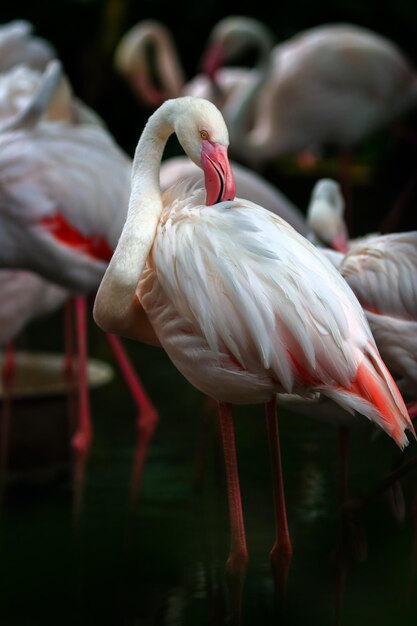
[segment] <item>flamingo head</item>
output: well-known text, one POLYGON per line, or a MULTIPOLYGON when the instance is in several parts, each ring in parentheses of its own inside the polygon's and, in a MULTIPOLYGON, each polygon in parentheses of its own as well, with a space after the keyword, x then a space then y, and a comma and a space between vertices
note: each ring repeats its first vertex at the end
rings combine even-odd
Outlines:
POLYGON ((338 183, 330 179, 321 179, 316 184, 313 190, 309 206, 307 212, 307 222, 309 227, 319 240, 328 246, 344 254, 348 252, 348 235, 343 215, 345 206, 343 197, 338 183))
POLYGON ((186 153, 204 172, 206 192, 206 202, 208 206, 227 200, 235 199, 236 189, 233 174, 227 154, 229 142, 228 131, 222 115, 215 105, 205 99, 188 97, 177 99, 179 112, 175 117, 174 128, 178 138, 186 153))

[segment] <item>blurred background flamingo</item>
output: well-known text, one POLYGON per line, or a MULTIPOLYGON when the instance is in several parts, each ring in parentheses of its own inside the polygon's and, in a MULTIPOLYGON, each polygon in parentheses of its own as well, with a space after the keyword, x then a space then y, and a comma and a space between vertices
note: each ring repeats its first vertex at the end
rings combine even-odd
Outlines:
MULTIPOLYGON (((126 209, 126 198, 129 191, 130 161, 117 146, 93 114, 84 116, 83 104, 72 103, 72 94, 66 82, 62 83, 60 67, 54 62, 49 65, 36 89, 29 85, 18 112, 4 121, 1 129, 0 142, 2 146, 3 206, 1 234, 2 246, 1 267, 28 269, 64 287, 74 294, 94 293, 101 279, 119 234, 126 209), (51 102, 53 113, 52 117, 45 115, 51 102), (80 123, 74 121, 81 110, 80 123)), ((88 395, 85 298, 77 296, 75 300, 77 322, 79 390, 80 403, 78 428, 72 440, 75 457, 75 507, 79 510, 87 456, 91 442, 91 424, 88 395)), ((139 412, 141 440, 138 456, 139 469, 135 468, 136 481, 133 490, 137 489, 148 441, 152 434, 156 419, 156 411, 137 380, 120 344, 115 338, 110 337, 109 342, 129 381, 139 412)), ((9 85, 13 89, 15 84, 12 80, 9 85)))

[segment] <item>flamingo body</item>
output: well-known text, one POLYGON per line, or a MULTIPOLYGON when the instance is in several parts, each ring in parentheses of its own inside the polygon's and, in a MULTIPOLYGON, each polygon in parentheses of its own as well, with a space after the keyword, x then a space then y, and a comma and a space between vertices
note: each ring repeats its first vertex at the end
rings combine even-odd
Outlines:
MULTIPOLYGON (((363 313, 357 301, 333 267, 322 260, 315 248, 278 217, 243 199, 206 208, 202 192, 176 188, 175 193, 165 192, 163 210, 147 268, 139 285, 138 295, 162 345, 176 366, 195 387, 220 401, 238 404, 266 402, 277 392, 300 393, 319 391, 343 405, 358 408, 387 428, 386 417, 381 419, 360 391, 362 384, 371 383, 379 368, 380 382, 375 383, 375 398, 384 395, 377 387, 382 381, 387 390, 393 385, 388 372, 380 367, 380 359, 363 313), (194 268, 191 284, 190 268, 194 268)), ((402 431, 396 429, 396 437, 404 444, 402 431)))
POLYGON ((274 485, 276 540, 270 556, 278 586, 285 585, 292 549, 286 516, 278 430, 275 413, 275 395, 280 391, 321 392, 349 410, 357 409, 388 432, 401 448, 408 444, 405 428, 414 431, 401 396, 381 359, 358 301, 333 266, 321 257, 317 249, 280 218, 248 200, 235 199, 236 188, 227 154, 228 132, 218 108, 206 100, 189 97, 166 101, 149 119, 138 143, 132 169, 132 189, 126 223, 96 296, 94 318, 103 329, 143 340, 141 311, 146 313, 159 341, 177 368, 195 387, 218 400, 228 488, 231 530, 231 548, 227 566, 231 604, 235 623, 239 623, 243 580, 248 559, 238 476, 231 403, 265 403, 274 485), (174 131, 193 163, 200 165, 204 173, 205 190, 183 181, 161 193, 159 171, 165 143, 174 131))
POLYGON ((374 337, 385 362, 403 389, 415 398, 417 379, 417 232, 411 232, 369 237, 363 240, 352 243, 348 253, 341 263, 340 272, 352 289, 363 307, 374 337))
POLYGON ((279 391, 303 393, 319 391, 350 410, 355 409, 374 420, 402 446, 407 444, 404 428, 412 427, 403 401, 379 355, 363 312, 357 300, 337 271, 313 246, 281 219, 263 208, 244 200, 229 200, 235 192, 230 166, 224 156, 229 137, 222 116, 213 104, 195 98, 169 100, 150 118, 136 150, 132 176, 132 190, 127 221, 96 298, 95 317, 98 323, 111 332, 126 331, 134 321, 139 305, 143 306, 161 344, 177 367, 197 388, 224 403, 268 402, 279 391), (158 173, 165 143, 174 129, 194 162, 200 163, 205 175, 207 195, 182 182, 161 195, 158 173), (135 219, 140 223, 140 230, 135 229, 135 219))
POLYGON ((1 134, 0 139, 1 152, 0 193, 2 207, 0 241, 0 257, 3 267, 25 268, 40 273, 47 279, 77 291, 91 291, 97 288, 121 229, 124 217, 123 208, 128 202, 130 161, 119 149, 104 130, 94 125, 73 125, 43 122, 34 131, 25 129, 1 134))
POLYGON ((273 62, 276 67, 275 105, 276 119, 285 135, 288 128, 286 121, 291 125, 291 140, 282 138, 282 143, 291 142, 291 149, 299 150, 306 146, 333 143, 343 147, 351 146, 376 129, 402 113, 411 105, 417 103, 417 75, 401 51, 390 41, 366 29, 351 25, 328 25, 309 30, 278 46, 273 53, 273 62))

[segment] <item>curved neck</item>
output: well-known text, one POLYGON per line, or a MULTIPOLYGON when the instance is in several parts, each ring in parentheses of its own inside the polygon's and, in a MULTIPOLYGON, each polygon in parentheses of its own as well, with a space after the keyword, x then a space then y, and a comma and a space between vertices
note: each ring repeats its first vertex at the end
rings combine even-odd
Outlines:
POLYGON ((184 73, 179 61, 178 54, 173 41, 167 29, 160 25, 154 25, 146 30, 136 43, 137 49, 137 72, 135 77, 135 81, 141 94, 151 106, 159 105, 165 100, 169 98, 178 97, 185 83, 185 78, 184 73), (155 49, 155 67, 159 86, 156 87, 152 78, 151 66, 147 53, 147 47, 150 43, 155 49))
POLYGON ((254 159, 263 152, 263 146, 256 141, 258 127, 266 122, 258 115, 256 115, 255 104, 259 92, 266 83, 271 73, 272 65, 269 55, 268 58, 264 58, 252 72, 252 80, 247 90, 242 94, 239 90, 224 112, 225 119, 229 129, 231 148, 238 153, 249 152, 254 159))
MULTIPOLYGON (((133 273, 137 281, 141 274, 151 247, 162 208, 161 192, 159 178, 160 165, 167 140, 174 130, 169 115, 172 105, 170 100, 156 111, 149 119, 143 131, 137 146, 132 166, 131 183, 131 191, 127 216, 125 224, 116 251, 120 249, 129 251, 129 268, 124 268, 127 273, 133 273), (125 245, 126 240, 134 244, 125 245), (136 256, 132 263, 132 254, 136 256)), ((119 263, 120 253, 116 258, 119 263)))
POLYGON ((169 98, 178 97, 185 83, 185 77, 183 69, 180 64, 178 53, 171 37, 166 29, 158 31, 155 35, 156 51, 156 60, 158 73, 162 86, 166 93, 164 97, 169 98))
POLYGON ((126 319, 127 324, 132 315, 137 287, 154 240, 160 216, 163 209, 159 179, 160 163, 167 140, 173 132, 171 117, 174 101, 170 100, 161 106, 149 119, 137 146, 132 167, 131 190, 127 217, 117 246, 98 291, 96 303, 98 308, 108 302, 117 303, 117 315, 119 319, 126 319))

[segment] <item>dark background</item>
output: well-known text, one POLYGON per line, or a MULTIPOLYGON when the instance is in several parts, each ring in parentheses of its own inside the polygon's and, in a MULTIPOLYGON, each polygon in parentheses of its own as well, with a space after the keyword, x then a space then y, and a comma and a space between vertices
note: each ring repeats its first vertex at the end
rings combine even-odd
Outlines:
MULTIPOLYGON (((209 33, 218 20, 229 14, 251 15, 265 22, 275 34, 277 42, 291 36, 299 31, 322 23, 349 22, 365 26, 395 41, 417 65, 417 3, 412 0, 351 2, 337 1, 292 2, 287 0, 277 3, 264 0, 255 2, 236 2, 181 0, 175 2, 167 0, 107 0, 64 0, 37 2, 18 2, 3 2, 0 11, 0 23, 21 17, 32 21, 38 34, 54 44, 78 96, 98 111, 121 146, 132 155, 142 128, 149 114, 135 99, 129 87, 113 70, 112 58, 115 47, 124 32, 140 20, 150 18, 162 21, 171 31, 188 78, 194 76, 209 33)), ((362 217, 354 221, 354 235, 377 229, 383 214, 396 201, 417 166, 417 116, 409 113, 407 123, 415 131, 412 140, 391 136, 385 130, 365 142, 356 151, 372 169, 372 178, 365 189, 356 196, 358 207, 355 212, 362 217)), ((304 210, 314 180, 322 175, 332 174, 334 170, 313 173, 307 180, 288 175, 288 170, 269 164, 262 172, 304 210)), ((408 207, 398 229, 416 228, 415 212, 408 207)), ((417 194, 413 191, 409 205, 417 202, 417 194)))
MULTIPOLYGON (((337 1, 292 2, 287 0, 276 3, 264 0, 251 3, 246 1, 225 3, 220 0, 203 2, 192 0, 142 0, 138 2, 126 0, 62 0, 38 2, 18 2, 3 2, 0 11, 0 21, 4 22, 20 17, 32 21, 38 34, 50 40, 56 48, 77 94, 99 112, 121 146, 132 155, 142 128, 149 114, 135 99, 129 87, 113 70, 112 58, 115 47, 123 33, 138 21, 148 18, 162 21, 171 30, 188 79, 195 75, 210 30, 218 20, 229 14, 249 15, 264 21, 276 35, 277 41, 287 38, 299 31, 322 23, 351 22, 370 28, 395 41, 417 65, 417 3, 412 0, 351 2, 337 1)), ((417 166, 417 116, 409 113, 407 125, 415 130, 412 141, 390 135, 384 130, 357 148, 356 153, 371 167, 372 176, 355 197, 357 217, 354 222, 354 235, 377 229, 384 214, 398 198, 417 166)), ((314 173, 307 179, 288 175, 288 170, 269 164, 263 171, 264 175, 277 185, 304 211, 314 180, 322 175, 334 175, 334 169, 314 173)), ((417 202, 417 194, 413 191, 398 230, 416 228, 415 211, 409 207, 417 202)))

